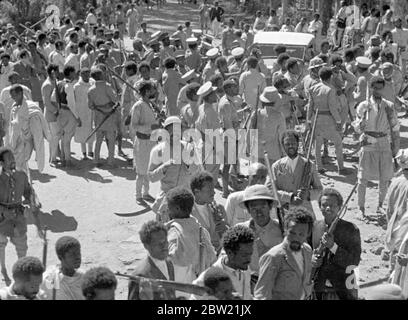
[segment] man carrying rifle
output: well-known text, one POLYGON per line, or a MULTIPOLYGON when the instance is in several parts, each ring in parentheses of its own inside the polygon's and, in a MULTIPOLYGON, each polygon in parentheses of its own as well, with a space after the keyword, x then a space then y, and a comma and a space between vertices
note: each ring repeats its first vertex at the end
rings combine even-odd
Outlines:
MULTIPOLYGON (((11 281, 7 273, 5 261, 5 249, 9 238, 11 242, 15 245, 18 258, 25 257, 27 252, 27 222, 24 215, 23 196, 26 203, 30 203, 34 192, 25 173, 21 171, 16 171, 16 162, 12 151, 7 148, 0 148, 0 163, 2 170, 0 176, 0 254, 1 272, 7 285, 9 285, 11 281)), ((33 210, 34 221, 39 234, 42 238, 42 233, 40 227, 40 223, 37 210, 33 210)))
POLYGON ((357 290, 354 286, 355 282, 353 269, 357 267, 360 261, 361 249, 361 245, 360 232, 357 226, 340 218, 337 223, 333 233, 326 232, 339 215, 343 204, 343 199, 341 195, 337 190, 330 188, 325 188, 319 199, 319 206, 325 220, 315 222, 312 236, 313 248, 317 248, 320 242, 324 247, 323 254, 320 256, 315 252, 312 258, 312 263, 313 267, 318 269, 314 282, 314 291, 316 300, 352 300, 357 299, 357 290))
MULTIPOLYGON (((274 174, 276 187, 282 206, 288 208, 301 205, 308 209, 313 214, 313 209, 310 200, 314 197, 310 194, 320 192, 323 188, 318 174, 316 171, 314 163, 307 159, 299 155, 298 151, 300 138, 297 132, 290 130, 283 133, 281 140, 281 143, 287 156, 276 161, 272 166, 272 170, 274 174)), ((271 181, 269 180, 267 184, 271 181)))
POLYGON ((66 66, 64 69, 64 80, 58 82, 56 87, 53 92, 51 100, 58 108, 58 113, 57 120, 60 131, 60 135, 62 148, 61 157, 61 167, 73 167, 71 153, 71 141, 75 134, 77 126, 81 126, 81 122, 76 107, 74 92, 74 83, 76 76, 76 71, 74 67, 70 66, 66 66))
MULTIPOLYGON (((111 85, 106 82, 102 70, 94 67, 91 71, 91 76, 95 81, 95 82, 88 91, 88 104, 90 109, 95 111, 95 115, 94 119, 95 123, 95 127, 97 127, 101 124, 103 120, 112 110, 117 101, 117 97, 111 85)), ((114 167, 114 161, 115 141, 117 126, 115 115, 111 115, 103 124, 96 133, 96 140, 94 156, 94 161, 98 166, 100 159, 100 151, 103 140, 105 139, 108 147, 108 160, 107 165, 112 168, 114 167)))
POLYGON ((357 108, 357 119, 354 124, 355 129, 357 133, 361 134, 360 140, 362 147, 362 151, 360 157, 358 177, 359 181, 358 192, 358 203, 361 214, 365 216, 365 202, 366 188, 369 180, 379 180, 379 193, 378 210, 382 207, 390 181, 394 174, 394 165, 393 158, 397 155, 400 145, 400 124, 393 104, 382 97, 382 93, 385 86, 385 80, 381 77, 375 76, 370 80, 371 97, 366 101, 359 104, 357 108))

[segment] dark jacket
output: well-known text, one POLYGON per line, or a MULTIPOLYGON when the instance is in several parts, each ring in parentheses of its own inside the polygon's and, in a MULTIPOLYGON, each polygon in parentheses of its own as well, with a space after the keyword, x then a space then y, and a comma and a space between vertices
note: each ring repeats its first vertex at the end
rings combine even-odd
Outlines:
POLYGON ((334 234, 334 241, 338 246, 336 253, 334 254, 328 249, 326 249, 326 254, 324 258, 315 283, 314 289, 317 294, 323 291, 325 286, 326 280, 329 280, 333 286, 338 296, 341 300, 353 300, 357 298, 357 289, 351 287, 356 283, 356 279, 352 281, 351 280, 354 271, 346 270, 352 266, 356 267, 359 265, 361 252, 361 245, 360 232, 356 225, 350 222, 340 219, 336 227, 334 234))
POLYGON ((212 20, 217 19, 218 22, 221 22, 222 17, 224 13, 225 12, 223 8, 219 7, 211 7, 210 11, 209 12, 210 21, 214 21, 212 20))
MULTIPOLYGON (((136 269, 132 276, 139 276, 153 279, 168 280, 174 281, 174 267, 172 263, 168 260, 166 260, 170 279, 167 279, 160 270, 154 263, 152 259, 148 255, 144 260, 140 261, 136 268, 136 269)), ((130 280, 128 288, 128 300, 140 300, 139 291, 139 284, 130 280)), ((167 297, 170 299, 175 299, 175 290, 166 290, 167 297)), ((159 299, 159 293, 154 291, 153 296, 154 301, 159 299)))

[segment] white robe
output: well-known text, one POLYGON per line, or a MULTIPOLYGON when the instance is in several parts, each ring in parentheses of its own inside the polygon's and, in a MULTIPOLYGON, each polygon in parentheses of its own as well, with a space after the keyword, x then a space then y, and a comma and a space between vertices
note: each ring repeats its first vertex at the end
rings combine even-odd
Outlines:
MULTIPOLYGON (((76 109, 82 124, 81 127, 77 127, 74 138, 76 143, 84 143, 89 134, 91 133, 92 129, 93 114, 92 110, 88 106, 88 95, 87 93, 92 84, 90 83, 85 83, 81 78, 74 86, 74 92, 76 109)), ((93 142, 95 139, 95 135, 93 135, 88 142, 93 142)))

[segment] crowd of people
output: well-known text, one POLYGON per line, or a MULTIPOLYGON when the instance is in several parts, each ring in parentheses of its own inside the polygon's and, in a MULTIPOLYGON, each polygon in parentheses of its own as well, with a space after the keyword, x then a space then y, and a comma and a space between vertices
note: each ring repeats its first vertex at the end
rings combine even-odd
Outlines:
MULTIPOLYGON (((10 23, 3 31, 1 44, 0 107, 0 164, 0 253, 1 271, 7 287, 0 290, 0 300, 46 299, 51 300, 114 299, 118 279, 108 268, 99 267, 81 272, 81 245, 77 239, 63 235, 54 245, 60 264, 44 269, 44 261, 27 256, 27 225, 25 209, 32 213, 40 237, 45 237, 38 216, 39 205, 31 181, 28 163, 34 151, 40 173, 47 163, 59 169, 76 168, 71 153, 72 140, 81 145, 82 161, 92 160, 97 167, 116 169, 115 154, 128 160, 136 172, 136 204, 152 208, 157 218, 142 225, 139 235, 147 254, 130 277, 128 299, 263 300, 353 300, 359 298, 354 271, 360 263, 362 249, 359 227, 343 218, 349 197, 332 188, 323 188, 320 178, 328 170, 329 142, 334 145, 338 176, 351 175, 344 163, 343 139, 347 137, 357 142, 359 156, 357 190, 359 213, 366 218, 365 198, 368 181, 379 181, 378 213, 382 214, 385 201, 388 225, 386 244, 391 254, 391 283, 372 293, 377 300, 389 294, 394 299, 407 299, 408 279, 406 275, 408 236, 406 218, 408 214, 408 149, 400 149, 400 121, 397 114, 408 111, 405 50, 408 44, 408 29, 402 29, 403 18, 396 17, 377 29, 367 40, 341 50, 341 27, 335 33, 334 41, 323 37, 319 13, 309 24, 303 18, 296 27, 272 10, 268 21, 258 12, 253 24, 238 24, 231 18, 224 21, 224 11, 216 1, 212 7, 204 0, 199 9, 201 29, 194 29, 188 20, 173 33, 149 30, 137 2, 126 10, 118 4, 116 19, 106 21, 98 8, 90 7, 85 21, 64 18, 62 27, 44 32, 27 29, 20 36, 10 23), (313 33, 315 37, 308 62, 292 56, 284 45, 275 45, 277 59, 268 67, 254 41, 254 34, 266 30, 313 33), (9 239, 15 247, 18 259, 9 278, 5 261, 5 248, 9 239), (215 189, 221 190, 226 202, 225 207, 214 201, 215 189), (126 155, 122 148, 124 140, 133 143, 133 156, 126 155), (160 192, 155 198, 150 194, 150 183, 160 182, 160 192), (108 155, 106 163, 100 159, 103 140, 107 143, 108 155), (241 156, 250 160, 247 174, 243 174, 241 156), (317 201, 323 220, 318 220, 311 201, 317 201), (133 51, 127 51, 123 38, 128 35, 132 41, 133 51), (174 287, 160 285, 159 279, 174 281, 174 287), (49 160, 45 159, 45 139, 49 146, 49 160), (221 141, 221 148, 213 144, 214 139, 221 141)), ((368 21, 363 32, 374 26, 368 21)))

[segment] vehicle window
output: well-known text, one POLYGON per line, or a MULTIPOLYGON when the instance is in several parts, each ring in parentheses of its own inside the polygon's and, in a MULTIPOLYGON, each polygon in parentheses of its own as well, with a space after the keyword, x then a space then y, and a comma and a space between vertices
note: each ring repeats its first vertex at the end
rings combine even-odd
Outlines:
MULTIPOLYGON (((256 46, 258 46, 262 53, 262 57, 265 58, 278 58, 274 49, 275 45, 265 45, 259 44, 256 46)), ((287 46, 287 53, 292 57, 303 59, 305 48, 306 47, 287 46)))

